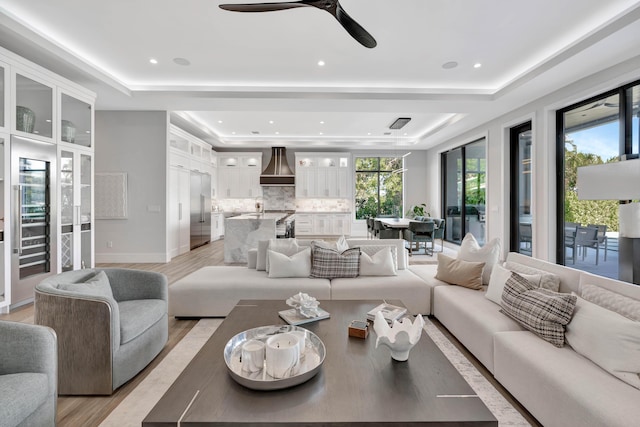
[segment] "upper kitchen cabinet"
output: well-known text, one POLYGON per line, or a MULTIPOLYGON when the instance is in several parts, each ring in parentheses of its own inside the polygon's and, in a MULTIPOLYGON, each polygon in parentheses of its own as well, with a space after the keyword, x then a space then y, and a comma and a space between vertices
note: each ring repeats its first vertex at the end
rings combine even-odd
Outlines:
POLYGON ((27 72, 16 71, 13 73, 15 108, 15 113, 12 128, 12 132, 23 136, 27 136, 38 139, 44 139, 51 140, 54 136, 53 130, 54 116, 54 98, 55 88, 53 84, 48 83, 34 75, 27 72))
POLYGON ((59 96, 59 109, 60 113, 59 130, 59 142, 88 147, 93 147, 93 111, 92 101, 88 99, 84 99, 78 95, 73 95, 64 91, 60 91, 59 96))
POLYGON ((350 199, 352 191, 351 188, 351 158, 349 153, 296 153, 296 197, 303 198, 333 198, 350 199))
POLYGON ((262 153, 256 152, 241 153, 218 153, 218 199, 233 198, 254 198, 262 196, 262 189, 260 185, 260 175, 262 171, 262 153))

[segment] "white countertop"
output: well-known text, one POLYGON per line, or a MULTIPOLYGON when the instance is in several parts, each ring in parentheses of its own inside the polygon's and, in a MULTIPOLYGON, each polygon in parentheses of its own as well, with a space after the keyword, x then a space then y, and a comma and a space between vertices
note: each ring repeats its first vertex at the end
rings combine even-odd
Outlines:
POLYGON ((270 220, 278 220, 288 215, 285 213, 250 213, 248 214, 243 214, 238 216, 228 217, 227 220, 246 220, 250 219, 253 220, 257 219, 270 220))

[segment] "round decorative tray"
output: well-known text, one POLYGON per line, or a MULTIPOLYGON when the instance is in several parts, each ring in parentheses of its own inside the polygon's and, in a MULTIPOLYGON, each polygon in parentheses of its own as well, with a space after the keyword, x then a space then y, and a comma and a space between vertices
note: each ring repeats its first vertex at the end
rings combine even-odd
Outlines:
POLYGON ((326 349, 324 344, 317 335, 303 328, 290 325, 273 325, 254 328, 235 335, 226 345, 224 351, 224 358, 231 377, 240 384, 248 388, 256 390, 276 390, 294 386, 309 380, 318 373, 325 359, 326 349), (265 342, 270 336, 293 331, 300 331, 305 333, 306 339, 305 351, 302 353, 299 364, 294 368, 290 377, 282 379, 276 379, 267 374, 265 369, 253 373, 242 370, 241 352, 243 343, 251 338, 265 342))

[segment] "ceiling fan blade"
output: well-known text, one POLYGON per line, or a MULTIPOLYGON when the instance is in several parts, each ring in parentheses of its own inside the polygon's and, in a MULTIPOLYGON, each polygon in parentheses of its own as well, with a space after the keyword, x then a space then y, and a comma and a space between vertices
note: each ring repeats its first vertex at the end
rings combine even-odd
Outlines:
POLYGON ((285 10, 295 8, 304 7, 309 6, 297 0, 296 2, 286 2, 266 3, 244 4, 223 4, 218 6, 222 9, 228 11, 243 12, 265 12, 285 10))
POLYGON ((339 3, 336 3, 335 17, 345 29, 354 39, 367 48, 373 48, 377 46, 377 43, 373 36, 369 33, 359 24, 355 20, 349 16, 339 3))

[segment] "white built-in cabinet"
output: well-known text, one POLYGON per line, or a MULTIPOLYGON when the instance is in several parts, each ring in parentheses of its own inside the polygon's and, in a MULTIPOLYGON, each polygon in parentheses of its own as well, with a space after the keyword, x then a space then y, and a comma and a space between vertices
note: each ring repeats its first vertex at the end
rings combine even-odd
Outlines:
POLYGON ((330 198, 351 199, 352 189, 351 157, 349 153, 296 153, 295 157, 296 159, 295 171, 296 177, 296 197, 301 198, 330 198))
POLYGON ((224 234, 224 214, 221 212, 216 212, 211 214, 211 240, 214 241, 219 240, 224 234))
POLYGON ((0 223, 0 311, 32 301, 34 285, 48 276, 69 270, 94 267, 95 260, 94 237, 94 93, 0 47, 0 215, 2 219, 0 223), (35 200, 39 205, 16 205, 25 200, 35 200), (38 165, 43 165, 47 172, 39 175, 38 165), (23 164, 29 163, 28 172, 23 172, 23 164), (44 182, 36 181, 38 176, 46 176, 44 182), (34 197, 35 192, 42 192, 42 198, 34 197), (44 218, 42 227, 38 221, 40 217, 44 218))
POLYGON ((217 194, 217 157, 210 145, 174 125, 170 125, 170 131, 168 140, 169 150, 169 199, 167 228, 169 237, 169 253, 172 258, 190 250, 190 211, 191 171, 196 171, 208 174, 211 178, 211 195, 213 200, 217 194))
POLYGON ((338 236, 342 235, 349 236, 351 233, 352 213, 296 213, 295 220, 295 230, 296 236, 338 236))
POLYGON ((217 164, 218 168, 218 199, 227 199, 254 198, 262 196, 262 188, 260 185, 260 175, 262 171, 262 152, 250 152, 234 153, 226 152, 224 153, 218 153, 217 164))

